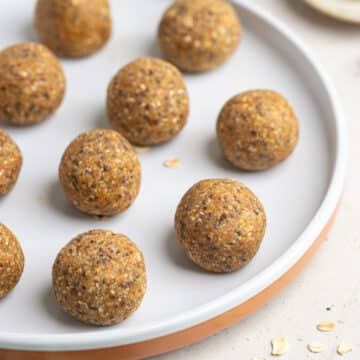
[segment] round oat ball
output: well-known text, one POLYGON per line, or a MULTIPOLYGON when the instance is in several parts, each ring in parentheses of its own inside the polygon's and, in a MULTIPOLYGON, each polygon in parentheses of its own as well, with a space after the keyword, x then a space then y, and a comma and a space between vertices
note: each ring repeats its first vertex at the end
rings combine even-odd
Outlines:
POLYGON ((15 185, 19 175, 22 165, 22 155, 20 150, 16 143, 13 140, 4 130, 0 129, 0 196, 5 195, 11 191, 15 185))
POLYGON ((0 223, 0 299, 6 295, 15 287, 19 280, 23 271, 24 265, 24 255, 22 250, 20 244, 14 234, 4 225, 0 223))
POLYGON ((107 99, 107 112, 112 128, 123 134, 131 143, 144 146, 158 144, 169 140, 179 133, 186 123, 189 112, 189 99, 187 91, 182 75, 173 65, 160 59, 149 57, 144 57, 136 60, 123 67, 113 78, 108 88, 107 99))
POLYGON ((38 0, 35 12, 35 24, 37 32, 42 42, 51 49, 59 56, 68 57, 81 57, 89 55, 100 49, 108 40, 111 34, 111 15, 108 0, 38 0))
POLYGON ((62 157, 59 169, 59 175, 60 181, 70 201, 81 211, 88 214, 98 216, 112 216, 125 210, 133 203, 140 189, 141 177, 141 170, 140 163, 133 148, 123 136, 116 131, 105 129, 96 129, 84 133, 75 138, 66 149, 62 157))
POLYGON ((175 217, 175 226, 177 237, 189 258, 195 263, 206 270, 214 272, 231 272, 244 266, 254 257, 258 250, 264 235, 266 226, 266 217, 264 209, 260 201, 246 186, 234 180, 226 179, 209 179, 200 181, 191 187, 185 194, 178 205, 175 217))
POLYGON ((292 152, 297 144, 299 131, 297 118, 293 110, 285 98, 281 95, 273 91, 267 90, 254 90, 242 93, 230 99, 224 106, 219 115, 217 123, 217 138, 223 153, 226 159, 235 166, 241 169, 251 171, 261 170, 269 168, 287 158, 292 152))
POLYGON ((21 43, 10 47, 0 52, 0 120, 16 125, 28 125, 40 122, 44 120, 57 110, 61 103, 65 93, 65 78, 61 65, 54 55, 43 45, 34 43, 21 43))
POLYGON ((165 57, 171 62, 185 71, 192 72, 199 72, 212 69, 225 62, 234 52, 238 46, 241 38, 242 31, 239 19, 235 11, 228 1, 224 0, 178 0, 168 8, 161 20, 158 31, 158 37, 159 45, 165 57))
POLYGON ((79 235, 68 243, 59 253, 54 263, 52 274, 55 296, 60 306, 73 317, 85 323, 100 326, 114 325, 128 318, 140 305, 145 294, 147 285, 145 264, 143 255, 136 245, 124 235, 104 230, 93 230, 79 235))

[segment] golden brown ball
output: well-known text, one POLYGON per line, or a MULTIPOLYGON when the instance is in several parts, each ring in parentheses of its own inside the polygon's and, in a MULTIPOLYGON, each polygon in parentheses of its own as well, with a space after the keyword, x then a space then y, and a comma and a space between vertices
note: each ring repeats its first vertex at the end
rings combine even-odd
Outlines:
POLYGON ((179 133, 186 123, 189 111, 189 100, 187 90, 182 75, 173 65, 160 59, 149 57, 144 57, 136 60, 123 67, 113 78, 108 88, 107 99, 107 112, 112 128, 123 134, 131 143, 139 145, 152 145, 161 143, 169 140, 179 133))
POLYGON ((107 129, 96 129, 84 133, 75 138, 66 149, 62 157, 59 169, 60 181, 70 201, 81 211, 88 214, 98 216, 110 216, 126 210, 134 201, 140 189, 141 177, 141 170, 140 163, 133 148, 123 136, 115 131, 107 129))
POLYGON ((186 71, 193 72, 200 72, 212 69, 225 62, 234 52, 238 46, 241 38, 242 31, 239 19, 235 11, 228 1, 224 0, 179 0, 170 6, 163 16, 159 25, 158 34, 159 45, 165 57, 171 62, 186 71))
POLYGON ((111 34, 111 17, 109 4, 107 0, 38 0, 35 12, 35 25, 39 36, 42 42, 51 49, 59 56, 68 57, 81 57, 89 55, 100 49, 108 40, 111 34))
POLYGON ((0 197, 8 193, 12 190, 15 185, 19 175, 22 165, 22 155, 20 149, 11 137, 4 130, 0 129, 0 197))
POLYGON ((4 225, 0 223, 0 299, 6 295, 15 287, 19 280, 22 274, 24 266, 24 255, 20 244, 14 234, 4 225))
POLYGON ((217 138, 223 153, 227 160, 237 167, 246 170, 253 171, 266 169, 286 159, 293 151, 297 143, 299 131, 297 118, 292 108, 283 96, 273 91, 267 90, 255 90, 242 93, 234 97, 227 102, 222 109, 219 115, 217 123, 217 138))
POLYGON ((28 125, 40 122, 44 120, 57 110, 61 103, 65 93, 65 78, 61 65, 54 55, 43 45, 34 43, 21 43, 10 47, 0 52, 0 120, 16 125, 28 125))
POLYGON ((55 296, 60 306, 73 317, 85 323, 100 326, 114 325, 128 318, 140 305, 145 294, 147 285, 145 264, 143 255, 136 245, 124 235, 104 230, 92 230, 77 236, 62 249, 55 260, 52 273, 55 296))
POLYGON ((264 209, 258 198, 245 186, 238 181, 227 179, 209 179, 200 181, 191 187, 185 194, 178 205, 175 217, 175 226, 177 237, 189 258, 195 263, 206 270, 214 272, 231 272, 244 266, 254 257, 258 250, 265 233, 266 223, 266 217, 264 209))

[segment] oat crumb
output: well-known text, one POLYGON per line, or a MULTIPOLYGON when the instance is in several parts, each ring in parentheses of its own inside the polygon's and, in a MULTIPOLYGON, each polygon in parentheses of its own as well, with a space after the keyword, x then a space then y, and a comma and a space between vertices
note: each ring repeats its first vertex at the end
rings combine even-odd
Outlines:
POLYGON ((337 325, 333 322, 322 322, 318 324, 317 325, 317 330, 323 332, 331 332, 335 330, 336 326, 337 325))
POLYGON ((148 151, 149 149, 149 147, 145 146, 137 146, 133 145, 134 148, 137 153, 144 153, 148 151))
POLYGON ((181 163, 180 159, 176 158, 170 158, 172 159, 168 159, 164 161, 163 165, 168 168, 175 168, 179 167, 181 163))
POLYGON ((337 353, 341 356, 345 355, 347 353, 352 351, 352 345, 351 343, 343 342, 337 348, 337 353))
POLYGON ((308 344, 308 350, 313 353, 320 353, 324 351, 324 345, 318 342, 315 342, 308 344))
POLYGON ((280 356, 286 353, 289 349, 289 344, 287 339, 283 337, 277 337, 273 339, 272 340, 272 351, 271 355, 278 356, 280 356))

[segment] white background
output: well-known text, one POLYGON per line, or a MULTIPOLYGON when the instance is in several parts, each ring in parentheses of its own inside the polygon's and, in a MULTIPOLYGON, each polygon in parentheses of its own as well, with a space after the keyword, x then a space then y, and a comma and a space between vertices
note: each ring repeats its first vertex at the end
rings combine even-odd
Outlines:
POLYGON ((351 360, 360 358, 360 311, 359 307, 360 287, 360 236, 359 222, 360 206, 359 202, 360 167, 359 163, 360 143, 360 27, 338 22, 315 12, 300 0, 252 0, 261 6, 290 26, 292 30, 302 37, 315 56, 323 65, 334 81, 344 106, 350 134, 350 160, 344 198, 335 224, 328 238, 305 271, 282 293, 259 311, 237 325, 211 338, 200 343, 158 358, 162 360, 204 359, 208 360, 230 359, 249 360, 256 356, 261 356, 265 359, 270 359, 271 348, 270 344, 271 338, 280 335, 288 337, 291 347, 289 353, 280 359, 300 360, 309 359, 342 359, 336 352, 336 347, 342 341, 352 342, 355 350, 342 358, 351 360), (338 325, 336 331, 330 335, 317 332, 315 328, 316 323, 324 320, 335 321, 338 325), (311 354, 307 349, 307 344, 312 341, 321 341, 327 349, 323 354, 311 354), (330 312, 325 309, 331 307, 330 312))

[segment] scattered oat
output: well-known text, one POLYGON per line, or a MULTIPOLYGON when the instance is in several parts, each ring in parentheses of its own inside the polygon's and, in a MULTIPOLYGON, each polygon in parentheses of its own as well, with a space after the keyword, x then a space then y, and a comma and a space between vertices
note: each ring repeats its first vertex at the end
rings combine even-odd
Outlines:
POLYGON ((165 161, 164 161, 163 165, 168 168, 175 168, 179 167, 181 163, 180 159, 176 158, 171 158, 173 159, 169 159, 165 161))
POLYGON ((282 337, 277 337, 273 339, 272 340, 272 352, 271 354, 275 356, 280 356, 286 353, 289 349, 289 344, 286 338, 282 337))
POLYGON ((333 322, 323 322, 318 324, 317 325, 317 330, 323 332, 331 332, 335 330, 336 326, 337 325, 333 322))
POLYGON ((308 345, 308 350, 313 353, 320 353, 324 351, 324 345, 320 343, 316 342, 314 342, 309 344, 308 345))
POLYGON ((342 342, 337 348, 337 353, 342 356, 346 354, 347 353, 352 351, 352 344, 350 343, 342 342))
POLYGON ((149 147, 135 146, 135 145, 133 146, 136 152, 138 153, 142 153, 146 152, 150 149, 149 147))
POLYGON ((251 360, 264 360, 264 358, 262 357, 255 357, 251 360))

